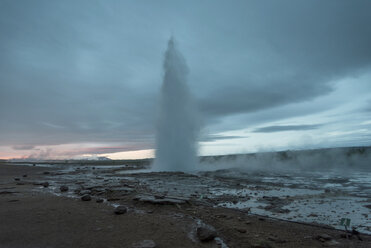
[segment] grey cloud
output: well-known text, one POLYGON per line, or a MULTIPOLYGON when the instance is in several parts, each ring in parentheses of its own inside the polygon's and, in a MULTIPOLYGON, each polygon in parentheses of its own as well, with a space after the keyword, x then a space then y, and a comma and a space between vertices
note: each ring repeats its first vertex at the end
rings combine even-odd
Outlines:
POLYGON ((17 150, 32 150, 36 147, 35 146, 29 145, 15 145, 17 146, 13 146, 12 149, 17 150))
POLYGON ((256 129, 252 132, 267 133, 275 132, 288 131, 295 131, 310 130, 317 129, 323 125, 317 124, 315 125, 288 125, 270 126, 264 127, 256 129))
MULTIPOLYGON (((0 144, 13 146, 25 144, 38 145, 86 142, 120 142, 137 146, 152 147, 156 108, 156 98, 161 83, 163 54, 168 38, 173 31, 190 68, 189 82, 205 119, 206 124, 221 122, 228 116, 269 110, 295 103, 309 101, 334 91, 331 81, 351 75, 356 75, 370 66, 371 58, 371 30, 369 29, 371 1, 268 1, 237 1, 232 4, 225 1, 186 1, 182 2, 166 1, 147 2, 97 1, 18 1, 2 0, 0 4, 0 30, 2 34, 0 41, 0 144)), ((223 125, 224 131, 245 122, 223 125)), ((307 111, 296 111, 291 115, 306 115, 307 111)), ((275 114, 275 120, 280 118, 280 114, 275 114)))

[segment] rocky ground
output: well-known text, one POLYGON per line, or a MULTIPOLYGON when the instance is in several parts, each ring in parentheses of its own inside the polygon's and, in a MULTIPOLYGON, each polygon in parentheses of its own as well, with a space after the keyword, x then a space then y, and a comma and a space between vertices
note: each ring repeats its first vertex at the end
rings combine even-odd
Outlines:
MULTIPOLYGON (((295 223, 251 214, 248 208, 241 210, 228 209, 221 206, 217 207, 218 203, 227 201, 223 195, 211 197, 214 193, 210 188, 214 181, 182 173, 159 173, 142 175, 113 173, 116 169, 108 167, 100 168, 92 166, 88 168, 84 165, 62 170, 54 167, 25 166, 2 163, 0 169, 0 247, 8 248, 47 247, 251 247, 321 247, 325 246, 342 247, 371 247, 371 237, 365 234, 353 235, 324 226, 295 223), (178 181, 192 182, 193 185, 179 183, 169 188, 170 177, 176 177, 178 181), (154 181, 153 177, 163 179, 154 181), (200 185, 195 185, 198 180, 200 185), (193 189, 187 191, 187 187, 193 189)), ((280 199, 266 198, 268 208, 274 208, 282 212, 280 199)), ((226 179, 222 183, 231 183, 226 179)), ((124 170, 131 170, 130 166, 124 170)), ((232 202, 236 199, 228 199, 232 202)))

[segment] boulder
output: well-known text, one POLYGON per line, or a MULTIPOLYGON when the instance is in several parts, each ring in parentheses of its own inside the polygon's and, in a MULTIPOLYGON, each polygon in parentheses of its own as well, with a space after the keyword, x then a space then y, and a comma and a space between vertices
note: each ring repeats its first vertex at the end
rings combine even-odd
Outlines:
POLYGON ((60 190, 61 192, 65 192, 69 190, 68 186, 62 185, 61 187, 60 185, 60 190))
POLYGON ((316 239, 321 241, 323 242, 325 241, 332 240, 332 237, 329 235, 324 233, 324 234, 317 235, 316 238, 316 239))
POLYGON ((213 240, 216 236, 216 231, 213 229, 209 227, 203 226, 205 227, 198 227, 197 230, 197 236, 200 241, 205 242, 213 240))
POLYGON ((78 193, 81 195, 84 195, 91 194, 91 190, 82 190, 78 193))
POLYGON ((90 201, 91 200, 91 196, 87 194, 85 196, 84 194, 81 198, 82 201, 90 201))
POLYGON ((127 208, 125 206, 119 205, 121 206, 117 206, 114 211, 115 214, 118 215, 125 214, 127 212, 127 208))

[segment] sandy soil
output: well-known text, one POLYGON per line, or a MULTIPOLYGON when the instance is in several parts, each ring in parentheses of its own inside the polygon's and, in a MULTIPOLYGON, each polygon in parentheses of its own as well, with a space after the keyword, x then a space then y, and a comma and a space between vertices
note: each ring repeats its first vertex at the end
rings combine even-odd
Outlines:
POLYGON ((90 201, 83 201, 79 198, 59 197, 42 190, 41 183, 46 180, 43 172, 54 170, 36 167, 0 164, 0 248, 73 247, 132 247, 138 242, 145 240, 152 240, 156 243, 156 247, 321 247, 329 246, 338 247, 371 247, 371 236, 361 234, 362 242, 354 237, 349 240, 341 237, 342 231, 320 227, 275 220, 252 215, 236 210, 208 206, 198 202, 174 205, 157 205, 135 201, 129 197, 121 200, 115 204, 125 205, 128 209, 127 213, 120 215, 115 215, 113 204, 97 203, 94 199, 90 201), (202 242, 197 239, 196 228, 201 222, 215 228, 218 236, 224 243, 217 241, 202 242), (331 240, 320 239, 317 235, 329 235, 331 240))

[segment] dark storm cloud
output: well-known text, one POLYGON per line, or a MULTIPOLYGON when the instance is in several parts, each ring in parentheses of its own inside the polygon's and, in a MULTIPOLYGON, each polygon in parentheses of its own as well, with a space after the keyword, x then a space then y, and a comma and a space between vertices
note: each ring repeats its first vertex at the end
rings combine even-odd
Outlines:
POLYGON ((317 129, 323 125, 288 125, 270 126, 264 127, 256 129, 252 132, 263 133, 279 132, 284 131, 295 131, 310 130, 317 129))
MULTIPOLYGON (((371 56, 370 1, 237 1, 232 3, 225 1, 158 1, 154 2, 92 1, 18 1, 2 0, 0 4, 0 130, 0 145, 37 145, 85 142, 112 142, 135 143, 135 147, 151 147, 155 125, 156 101, 161 82, 163 53, 169 36, 173 31, 190 69, 189 82, 208 125, 231 115, 255 112, 310 100, 328 94, 334 90, 332 80, 355 75, 370 67, 371 56)), ((297 111, 291 115, 305 115, 305 111, 297 111)), ((227 131, 233 124, 222 127, 227 131)))

